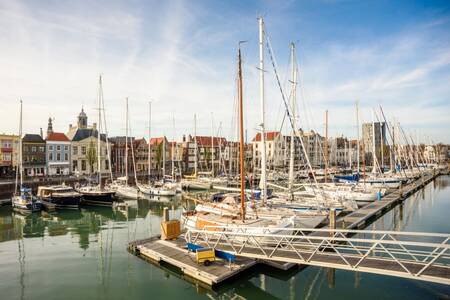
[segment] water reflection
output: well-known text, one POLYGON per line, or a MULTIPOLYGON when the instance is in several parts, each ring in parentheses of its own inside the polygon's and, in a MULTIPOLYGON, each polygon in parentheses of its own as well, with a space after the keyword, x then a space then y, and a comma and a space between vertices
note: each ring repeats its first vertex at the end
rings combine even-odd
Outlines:
MULTIPOLYGON (((360 297, 370 299, 386 297, 397 298, 423 299, 449 294, 448 287, 390 277, 311 267, 301 270, 295 267, 289 271, 278 271, 268 267, 260 266, 246 272, 237 279, 212 290, 192 280, 188 282, 182 279, 179 271, 168 268, 161 269, 131 255, 126 252, 126 242, 159 234, 160 222, 164 207, 169 207, 171 218, 178 217, 186 204, 178 197, 173 199, 151 198, 136 200, 124 200, 121 205, 113 208, 91 207, 75 211, 59 211, 49 214, 24 216, 15 213, 8 207, 0 208, 0 275, 0 292, 4 299, 48 298, 53 296, 60 285, 65 292, 68 283, 75 282, 77 286, 87 286, 86 290, 74 289, 72 298, 97 298, 101 299, 118 298, 144 299, 151 293, 154 298, 181 298, 192 299, 200 297, 212 299, 319 299, 360 297), (36 289, 42 289, 42 284, 48 285, 49 289, 41 292, 38 297, 30 292, 36 289), (45 282, 34 279, 35 274, 45 273, 45 282)), ((373 223, 370 228, 381 230, 424 231, 450 232, 447 214, 450 208, 450 176, 439 178, 373 223)))

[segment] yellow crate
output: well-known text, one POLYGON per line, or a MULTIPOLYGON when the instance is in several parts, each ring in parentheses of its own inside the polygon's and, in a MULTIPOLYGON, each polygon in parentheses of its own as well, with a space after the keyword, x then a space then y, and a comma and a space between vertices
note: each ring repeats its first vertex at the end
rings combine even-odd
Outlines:
POLYGON ((212 248, 200 248, 202 249, 197 249, 196 255, 197 263, 199 264, 203 263, 206 267, 207 266, 212 262, 215 261, 215 250, 212 248))
POLYGON ((178 220, 173 220, 169 221, 166 221, 161 223, 161 239, 165 240, 169 240, 177 238, 180 234, 180 221, 178 220))

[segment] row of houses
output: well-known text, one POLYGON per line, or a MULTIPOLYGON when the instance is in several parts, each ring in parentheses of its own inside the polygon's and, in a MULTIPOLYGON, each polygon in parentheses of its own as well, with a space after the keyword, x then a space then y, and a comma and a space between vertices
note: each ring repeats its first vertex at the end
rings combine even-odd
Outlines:
MULTIPOLYGON (((129 137, 128 142, 124 136, 108 138, 98 132, 96 122, 89 126, 87 116, 83 109, 78 116, 76 125, 70 125, 66 133, 54 132, 52 119, 49 119, 46 134, 25 134, 22 139, 22 152, 24 172, 25 176, 67 175, 71 174, 86 175, 98 172, 98 163, 102 173, 112 172, 116 174, 125 174, 126 141, 128 144, 128 171, 133 173, 135 165, 137 174, 149 174, 149 166, 152 174, 167 174, 178 175, 194 173, 196 164, 198 172, 208 172, 216 174, 238 172, 239 158, 239 143, 219 137, 184 135, 180 142, 170 141, 165 137, 157 137, 149 139, 129 137), (100 156, 96 153, 99 146, 100 156)), ((357 140, 350 140, 344 137, 331 138, 327 140, 317 132, 300 130, 294 137, 294 162, 296 166, 304 165, 307 157, 313 167, 322 167, 326 158, 330 166, 355 166, 357 161, 357 140)), ((265 134, 267 166, 271 168, 282 168, 289 165, 291 136, 278 131, 270 131, 265 134)), ((2 134, 0 138, 0 176, 13 175, 19 160, 19 136, 2 134)), ((262 141, 260 132, 245 147, 245 161, 248 169, 261 168, 262 141)), ((434 146, 424 146, 427 157, 442 159, 442 153, 448 156, 448 149, 440 148, 437 152, 434 146)), ((364 128, 362 141, 370 142, 370 127, 364 128)), ((380 140, 385 139, 384 134, 380 134, 380 139, 376 141, 376 146, 382 144, 380 140)), ((384 132, 383 126, 379 125, 379 132, 384 132)), ((366 155, 363 148, 360 156, 366 155)))

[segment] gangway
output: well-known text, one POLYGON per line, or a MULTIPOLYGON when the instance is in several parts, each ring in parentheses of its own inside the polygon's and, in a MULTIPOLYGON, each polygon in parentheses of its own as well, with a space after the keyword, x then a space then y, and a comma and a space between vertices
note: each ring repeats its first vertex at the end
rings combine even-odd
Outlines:
POLYGON ((292 263, 386 275, 450 285, 450 258, 449 254, 450 242, 450 234, 413 232, 360 230, 334 229, 288 228, 261 228, 249 227, 206 226, 202 229, 188 229, 185 234, 186 242, 192 243, 225 251, 235 255, 250 258, 292 263))

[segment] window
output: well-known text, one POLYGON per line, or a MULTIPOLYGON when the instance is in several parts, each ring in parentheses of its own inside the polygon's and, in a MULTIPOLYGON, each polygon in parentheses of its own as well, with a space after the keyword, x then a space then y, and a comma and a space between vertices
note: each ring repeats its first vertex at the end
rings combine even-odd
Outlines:
POLYGON ((56 148, 57 151, 60 151, 61 150, 61 146, 59 145, 57 145, 56 148))
POLYGON ((68 161, 69 160, 67 151, 65 154, 64 152, 64 161, 68 161))
POLYGON ((78 167, 78 163, 77 160, 73 160, 72 164, 73 172, 75 172, 76 171, 78 167))
POLYGON ((48 156, 49 161, 53 161, 53 154, 51 151, 48 156))
POLYGON ((86 153, 86 148, 87 147, 83 146, 82 145, 81 150, 82 155, 85 155, 86 153))
POLYGON ((86 169, 86 160, 82 160, 81 163, 81 167, 82 171, 85 171, 86 169))
POLYGON ((4 153, 3 156, 3 161, 11 161, 11 153, 4 153))
POLYGON ((70 150, 69 149, 69 148, 66 144, 64 147, 65 152, 66 151, 70 150))
POLYGON ((58 151, 56 158, 57 161, 60 161, 61 159, 61 155, 58 151))
POLYGON ((73 146, 73 154, 76 155, 78 154, 78 147, 77 146, 73 146))
POLYGON ((32 146, 31 150, 33 151, 31 152, 36 152, 37 149, 36 146, 32 146))
POLYGON ((53 151, 53 145, 49 145, 48 148, 49 151, 53 151))
POLYGON ((44 146, 40 146, 39 149, 40 152, 45 152, 45 147, 44 146))
POLYGON ((108 160, 105 160, 105 170, 109 170, 108 160))

